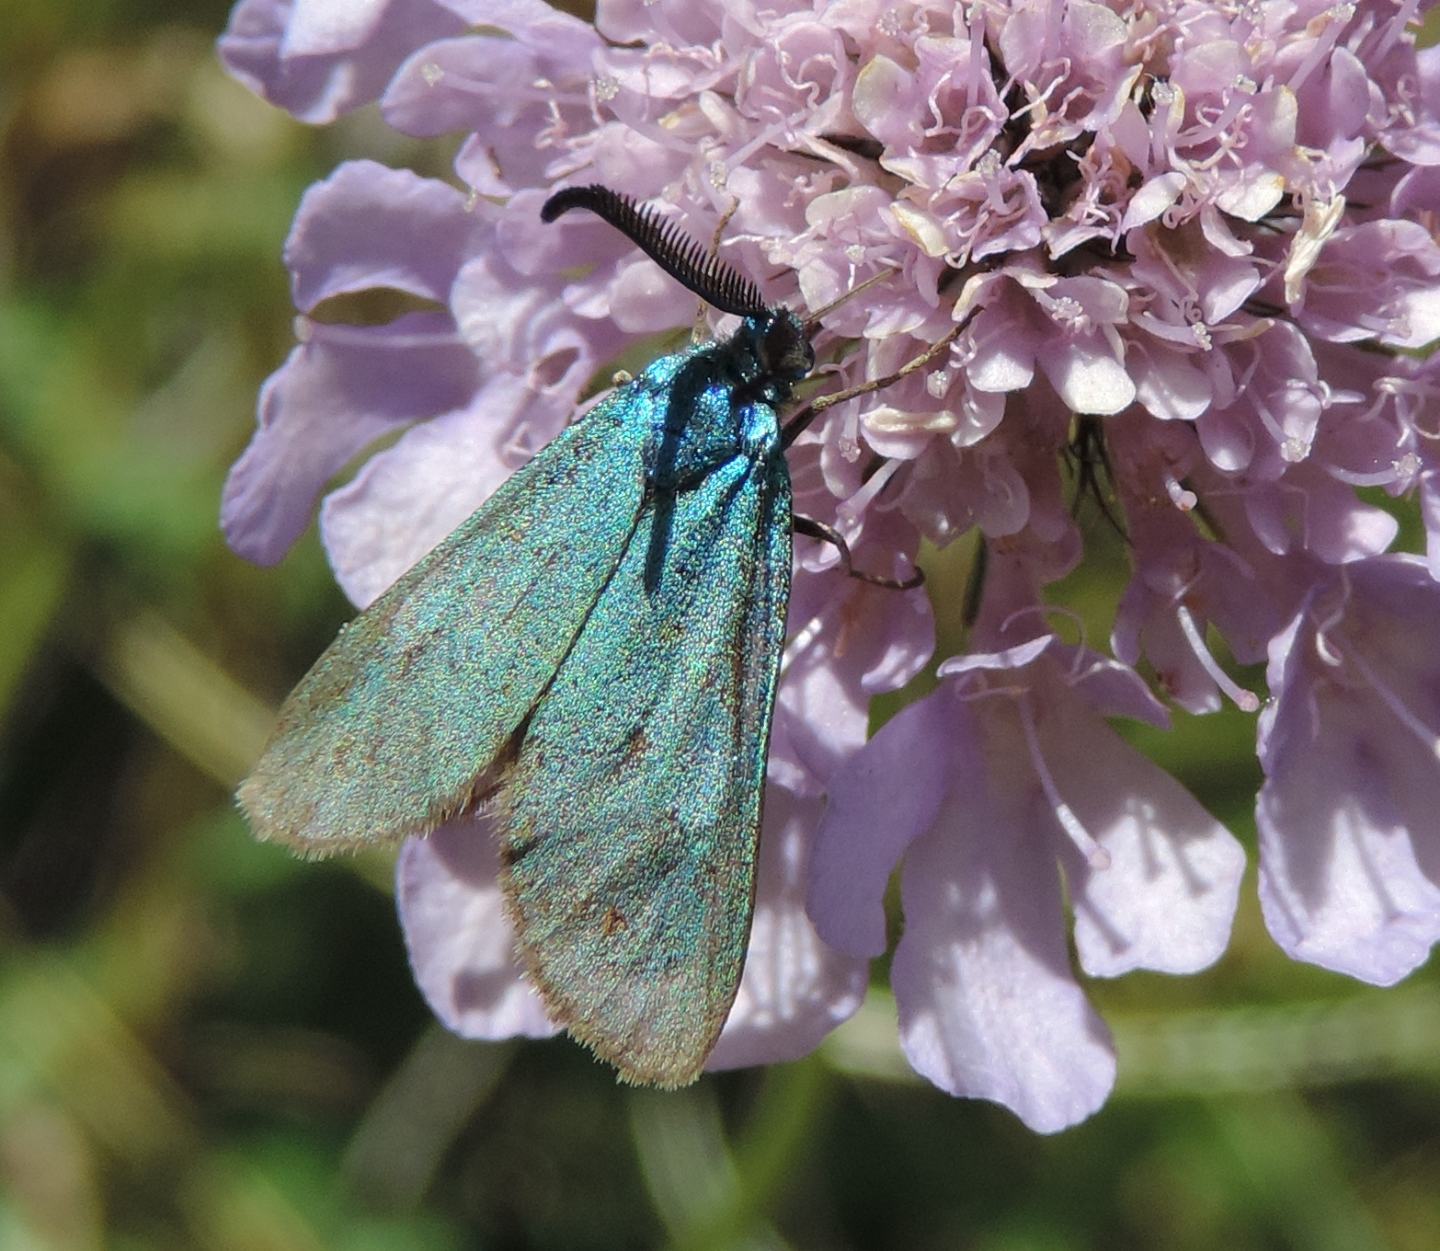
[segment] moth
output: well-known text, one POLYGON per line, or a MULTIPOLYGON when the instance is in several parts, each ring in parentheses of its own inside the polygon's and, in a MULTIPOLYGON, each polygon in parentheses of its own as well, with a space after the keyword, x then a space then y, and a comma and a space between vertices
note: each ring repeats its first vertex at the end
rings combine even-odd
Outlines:
MULTIPOLYGON (((485 799, 500 831, 503 887, 521 960, 552 1019, 632 1082, 674 1088, 696 1080, 725 1022, 740 983, 752 913, 766 763, 790 589, 793 529, 846 546, 832 529, 793 515, 786 447, 824 405, 893 381, 899 374, 818 401, 782 427, 779 413, 814 365, 810 326, 788 309, 768 306, 755 285, 651 211, 602 186, 559 190, 542 208, 546 222, 577 208, 599 214, 709 305, 743 319, 731 336, 661 357, 561 433, 339 634, 283 704, 273 736, 237 796, 257 835, 316 857, 425 834, 485 799)), ((917 586, 911 579, 868 578, 888 586, 917 586)))

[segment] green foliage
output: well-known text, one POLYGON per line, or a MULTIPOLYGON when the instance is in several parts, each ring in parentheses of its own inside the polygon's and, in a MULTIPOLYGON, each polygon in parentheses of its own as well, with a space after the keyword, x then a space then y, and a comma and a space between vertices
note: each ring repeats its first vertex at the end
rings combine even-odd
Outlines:
MULTIPOLYGON (((290 312, 279 248, 301 190, 345 155, 374 154, 367 118, 312 132, 269 109, 222 76, 210 49, 228 6, 60 0, 7 8, 0 76, 0 542, 0 1249, 452 1251, 483 1247, 890 1247, 1042 1251, 1090 1247, 1431 1248, 1440 1219, 1440 988, 1432 971, 1389 993, 1287 963, 1266 939, 1249 889, 1229 955, 1200 978, 1133 977, 1090 988, 1118 1035, 1122 1083, 1109 1107, 1078 1130, 1043 1140, 991 1106, 948 1099, 907 1075, 883 992, 816 1057, 796 1065, 722 1076, 670 1096, 624 1088, 569 1043, 462 1044, 431 1022, 410 981, 389 895, 387 858, 312 865, 251 842, 228 797, 267 729, 270 710, 347 615, 312 534, 278 570, 253 570, 224 549, 214 521, 223 472, 248 438, 258 384, 289 349, 290 312)), ((1136 737, 1252 843, 1253 721, 1231 713, 1136 737)), ((1092 638, 1103 638, 1124 552, 1067 588, 1092 638)), ((935 581, 956 600, 972 553, 957 544, 935 581)), ((440 172, 436 149, 419 147, 385 156, 440 172)))

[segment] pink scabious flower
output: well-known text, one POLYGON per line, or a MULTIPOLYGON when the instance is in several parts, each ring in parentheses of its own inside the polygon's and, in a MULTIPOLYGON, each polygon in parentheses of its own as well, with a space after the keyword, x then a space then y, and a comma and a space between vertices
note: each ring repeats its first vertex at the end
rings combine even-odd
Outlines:
MULTIPOLYGON (((949 335, 948 350, 901 382, 830 411, 791 450, 797 511, 838 527, 865 569, 903 573, 921 548, 977 531, 989 556, 966 654, 940 658, 938 687, 866 741, 870 697, 905 685, 933 659, 929 600, 846 580, 829 548, 801 540, 772 748, 755 930, 740 996, 711 1065, 748 1064, 802 1055, 856 1008, 885 939, 884 885, 899 862, 905 927, 892 966, 903 1048, 918 1071, 948 1091, 999 1100, 1040 1131, 1062 1129, 1100 1106, 1113 1082, 1114 1050, 1069 966, 1064 898, 1080 967, 1091 976, 1204 968, 1225 945, 1243 864, 1237 844, 1175 781, 1122 743, 1108 717, 1166 723, 1163 696, 1191 714, 1261 703, 1226 667, 1269 659, 1270 700, 1259 722, 1262 903, 1270 929, 1287 953, 1377 984, 1405 977, 1440 937, 1440 660, 1440 373, 1408 353, 1440 336, 1440 49, 1417 50, 1418 0, 1220 5, 1179 0, 903 0, 599 0, 594 25, 529 0, 240 0, 220 52, 237 78, 309 122, 376 100, 388 124, 411 136, 457 135, 456 184, 356 160, 305 194, 285 251, 299 313, 296 349, 261 391, 259 429, 228 482, 222 520, 232 546, 253 560, 278 561, 341 469, 386 440, 320 507, 320 532, 342 586, 359 606, 371 601, 569 421, 591 383, 638 337, 689 325, 695 300, 599 222, 540 223, 537 209, 554 187, 598 181, 652 203, 758 281, 773 302, 814 310, 866 281, 867 293, 830 311, 816 341, 824 381, 836 387, 883 376, 949 335), (1107 508, 1127 535, 1134 573, 1116 608, 1109 654, 1063 638, 1046 590, 1084 558, 1067 467, 1101 465, 1107 508), (1419 494, 1429 561, 1388 553, 1399 527, 1357 489, 1419 494), (413 307, 385 325, 348 325, 317 313, 336 297, 377 288, 401 292, 413 307)), ((466 1036, 541 1035, 553 1029, 513 963, 489 834, 478 818, 406 844, 399 862, 399 905, 418 982, 440 1018, 466 1036)))

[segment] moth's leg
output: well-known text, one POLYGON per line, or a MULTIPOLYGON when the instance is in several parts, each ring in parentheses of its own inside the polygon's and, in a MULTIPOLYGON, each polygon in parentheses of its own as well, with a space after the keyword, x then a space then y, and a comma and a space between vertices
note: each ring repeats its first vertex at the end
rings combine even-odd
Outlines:
POLYGON ((795 515, 792 520, 795 532, 814 539, 833 545, 839 553, 841 565, 846 575, 867 583, 891 589, 906 590, 920 586, 925 581, 924 572, 918 566, 909 578, 897 579, 869 573, 854 568, 848 544, 841 534, 831 526, 811 518, 795 515))
POLYGON ((819 414, 819 410, 813 405, 809 405, 794 415, 783 424, 780 435, 781 450, 788 450, 796 438, 808 428, 819 414))
MULTIPOLYGON (((780 440, 782 449, 788 449, 798 436, 808 428, 823 410, 850 399, 881 389, 921 369, 951 346, 968 324, 967 318, 957 324, 940 339, 890 375, 861 384, 855 387, 819 397, 787 421, 781 429, 780 440)), ((917 568, 908 579, 894 579, 854 570, 848 546, 842 536, 830 526, 810 518, 796 516, 793 521, 796 532, 831 544, 837 548, 846 573, 868 583, 895 589, 913 589, 924 582, 923 570, 917 568)))

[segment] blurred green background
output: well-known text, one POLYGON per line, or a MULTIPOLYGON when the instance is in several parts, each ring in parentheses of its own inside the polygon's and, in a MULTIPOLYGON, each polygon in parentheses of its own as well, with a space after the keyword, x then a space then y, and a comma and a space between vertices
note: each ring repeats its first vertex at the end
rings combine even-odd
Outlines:
MULTIPOLYGON (((670 1096, 624 1088, 568 1041, 502 1047, 460 1043, 434 1026, 408 977, 384 859, 309 865, 251 841, 228 796, 256 752, 275 704, 348 616, 312 532, 278 570, 256 570, 226 551, 215 526, 221 478, 249 436, 258 384, 289 350, 291 309, 278 252, 302 189, 348 155, 445 172, 445 149, 402 144, 369 112, 316 132, 267 107, 222 75, 211 50, 229 8, 219 0, 0 0, 0 1047, 0 1249, 87 1251, 94 1248, 381 1249, 688 1247, 903 1248, 1433 1248, 1440 1244, 1440 986, 1432 967, 1388 993, 1286 962, 1265 937, 1249 882, 1229 955, 1199 978, 1133 977, 1089 987, 1118 1036, 1121 1084, 1107 1108, 1075 1131, 1042 1139, 993 1106, 950 1099, 907 1075, 884 990, 814 1058, 799 1064, 720 1076, 670 1096)), ((1143 741, 1253 848, 1253 722, 1232 712, 1143 741)), ((1066 591, 1103 639, 1124 560, 1101 526, 1092 563, 1066 591)))

